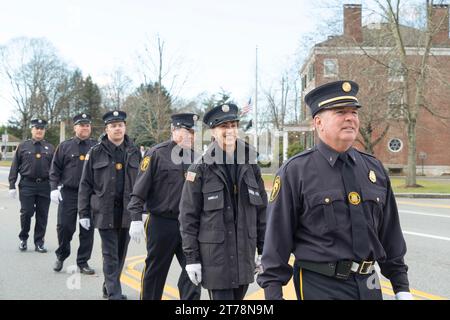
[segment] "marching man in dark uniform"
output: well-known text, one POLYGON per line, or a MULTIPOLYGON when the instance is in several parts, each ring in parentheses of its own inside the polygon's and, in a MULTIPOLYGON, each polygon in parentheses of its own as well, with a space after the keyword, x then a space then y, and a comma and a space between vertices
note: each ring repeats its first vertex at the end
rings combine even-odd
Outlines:
POLYGON ((398 211, 388 175, 379 160, 352 147, 357 137, 359 128, 358 110, 361 106, 356 97, 358 85, 351 81, 337 81, 320 86, 306 95, 305 102, 310 107, 316 130, 321 141, 317 146, 293 157, 280 168, 275 178, 267 212, 267 227, 262 262, 263 273, 258 276, 258 284, 264 288, 266 299, 282 299, 282 286, 287 284, 293 273, 295 287, 298 299, 344 299, 348 300, 383 299, 377 275, 373 263, 378 262, 383 275, 391 281, 397 299, 412 299, 409 289, 407 267, 404 262, 406 246, 400 225, 398 211), (291 252, 296 257, 293 269, 288 263, 291 252))
POLYGON ((21 178, 19 184, 19 197, 21 204, 21 231, 19 235, 20 241, 19 249, 23 251, 27 250, 27 243, 32 217, 36 212, 34 235, 35 251, 42 253, 48 252, 44 246, 50 200, 50 194, 49 173, 54 150, 54 146, 44 140, 47 121, 40 119, 35 119, 31 121, 31 130, 32 138, 23 142, 18 146, 10 169, 9 180, 10 188, 9 193, 12 198, 16 198, 16 191, 15 184, 20 173, 21 178))
POLYGON ((141 156, 139 151, 126 134, 126 113, 122 111, 112 111, 106 113, 103 117, 106 133, 102 138, 101 142, 91 148, 86 157, 78 193, 78 207, 81 226, 87 230, 91 229, 91 220, 94 227, 99 229, 102 250, 104 279, 103 292, 104 297, 113 300, 127 299, 122 293, 120 278, 125 260, 129 241, 129 230, 131 219, 127 207, 135 180, 138 173, 141 156))
MULTIPOLYGON (((71 251, 70 244, 77 225, 78 205, 78 192, 79 184, 85 159, 89 149, 97 143, 94 139, 90 139, 91 131, 91 117, 84 113, 76 115, 73 119, 75 137, 61 143, 57 148, 54 155, 50 172, 51 199, 55 204, 59 204, 58 209, 57 233, 59 246, 55 253, 57 258, 53 270, 58 272, 62 270, 64 260, 69 256, 71 251)), ((93 228, 87 230, 80 227, 79 238, 80 243, 77 254, 77 263, 81 273, 93 275, 95 271, 87 265, 92 253, 94 234, 93 228)))
POLYGON ((189 168, 184 186, 181 200, 179 217, 183 248, 187 261, 186 270, 192 282, 197 285, 201 283, 203 287, 209 290, 210 298, 214 300, 243 300, 249 285, 253 281, 258 259, 263 249, 267 197, 259 168, 256 163, 256 151, 238 137, 238 107, 233 104, 225 104, 214 108, 205 115, 203 120, 210 128, 215 140, 208 148, 202 158, 189 168), (258 257, 254 259, 257 251, 258 257))
POLYGON ((167 275, 174 255, 175 254, 182 269, 178 284, 179 291, 181 300, 196 300, 200 299, 201 290, 191 282, 185 270, 186 260, 182 250, 178 219, 179 213, 179 204, 187 170, 194 159, 193 145, 194 141, 194 126, 199 117, 192 113, 172 114, 172 139, 154 146, 146 154, 141 164, 139 174, 134 187, 131 200, 128 207, 133 221, 130 228, 130 235, 137 243, 144 235, 144 225, 142 219, 142 214, 145 206, 150 215, 145 227, 145 233, 147 241, 147 256, 142 279, 141 298, 147 300, 161 300, 167 275))

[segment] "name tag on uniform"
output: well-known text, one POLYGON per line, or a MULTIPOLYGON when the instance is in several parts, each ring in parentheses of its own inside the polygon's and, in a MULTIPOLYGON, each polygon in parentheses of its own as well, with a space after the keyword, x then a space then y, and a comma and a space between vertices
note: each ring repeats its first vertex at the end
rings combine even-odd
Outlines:
POLYGON ((187 173, 186 180, 192 182, 194 182, 195 181, 196 173, 189 171, 187 173))
POLYGON ((249 194, 259 196, 260 195, 259 192, 251 190, 252 189, 248 189, 249 194))
POLYGON ((219 196, 217 195, 213 196, 208 197, 208 200, 215 200, 219 198, 219 196))

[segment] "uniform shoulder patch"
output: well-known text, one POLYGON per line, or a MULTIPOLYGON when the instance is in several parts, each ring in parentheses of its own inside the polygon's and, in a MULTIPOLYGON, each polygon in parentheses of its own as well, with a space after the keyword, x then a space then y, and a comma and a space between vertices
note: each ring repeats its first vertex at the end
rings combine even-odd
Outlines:
POLYGON ((148 168, 150 164, 151 160, 151 156, 145 156, 141 162, 140 169, 143 172, 147 171, 148 168))
POLYGON ((276 176, 275 180, 274 181, 272 191, 270 197, 269 202, 273 202, 277 197, 280 191, 281 187, 281 180, 280 176, 276 176))

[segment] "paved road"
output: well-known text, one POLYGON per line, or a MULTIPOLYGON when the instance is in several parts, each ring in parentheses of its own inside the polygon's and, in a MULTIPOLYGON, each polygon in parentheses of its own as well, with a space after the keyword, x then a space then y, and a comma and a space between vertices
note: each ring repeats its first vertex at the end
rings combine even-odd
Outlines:
MULTIPOLYGON (((46 241, 49 253, 45 254, 36 253, 30 240, 28 252, 20 253, 18 249, 19 217, 19 201, 7 198, 7 168, 0 168, 0 259, 2 266, 0 277, 0 299, 101 299, 101 289, 102 280, 100 244, 98 233, 96 231, 93 257, 90 263, 97 271, 97 275, 89 276, 66 273, 75 267, 75 258, 71 255, 64 265, 64 272, 56 273, 51 269, 55 259, 54 251, 57 245, 56 230, 56 206, 51 204, 46 241)), ((422 199, 398 199, 401 221, 408 247, 407 262, 410 268, 410 281, 416 297, 422 299, 436 299, 441 298, 450 299, 450 237, 450 200, 422 199)), ((132 299, 139 299, 140 278, 145 252, 144 244, 130 243, 127 264, 122 276, 124 292, 132 299)), ((165 290, 164 299, 178 299, 176 287, 177 279, 180 269, 175 259, 169 274, 165 290)), ((249 288, 248 299, 263 299, 263 291, 255 284, 249 288)), ((382 281, 383 292, 386 299, 392 299, 392 294, 388 282, 382 281)), ((285 288, 285 297, 292 299, 296 298, 291 284, 285 288)), ((75 237, 71 250, 76 251, 78 241, 75 237)), ((206 299, 207 295, 204 290, 201 298, 206 299)))

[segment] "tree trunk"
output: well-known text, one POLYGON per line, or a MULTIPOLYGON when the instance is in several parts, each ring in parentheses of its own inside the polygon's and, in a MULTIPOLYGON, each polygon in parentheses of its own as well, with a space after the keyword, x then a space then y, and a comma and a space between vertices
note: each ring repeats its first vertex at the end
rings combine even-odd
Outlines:
POLYGON ((408 120, 408 127, 408 156, 406 180, 406 187, 417 187, 416 174, 416 118, 408 120))

